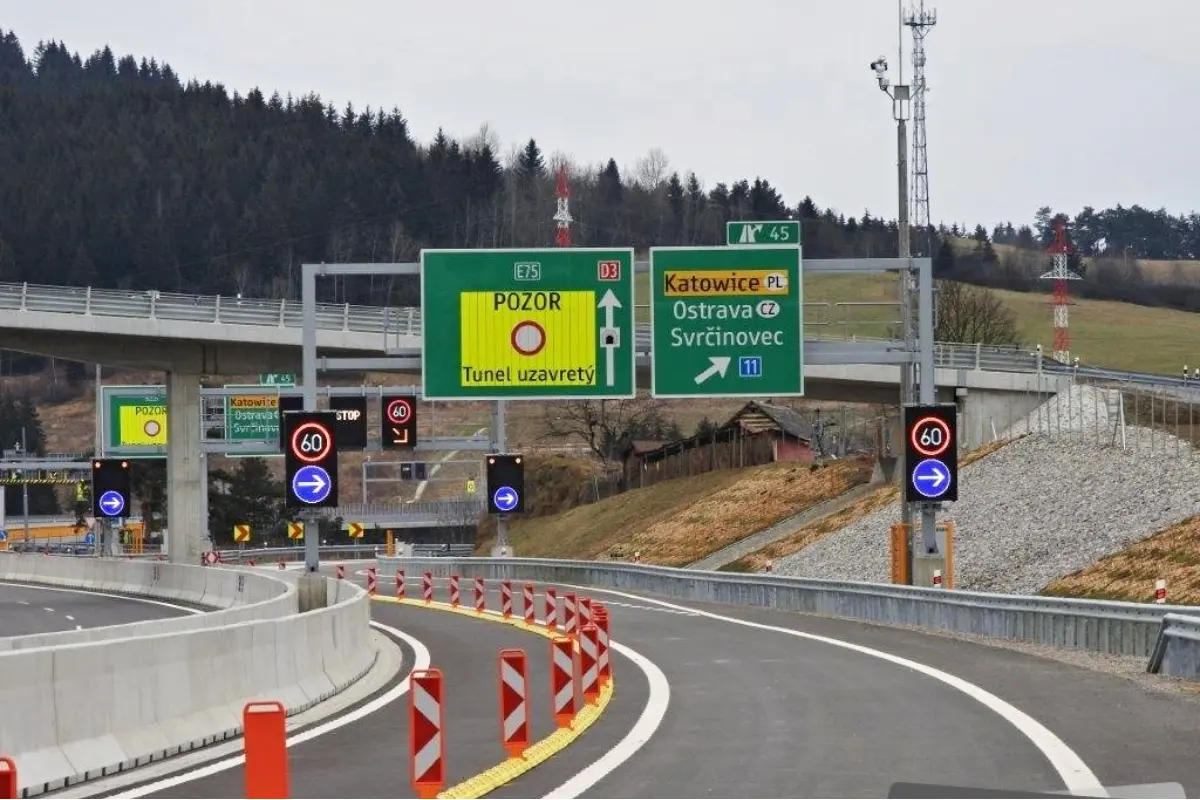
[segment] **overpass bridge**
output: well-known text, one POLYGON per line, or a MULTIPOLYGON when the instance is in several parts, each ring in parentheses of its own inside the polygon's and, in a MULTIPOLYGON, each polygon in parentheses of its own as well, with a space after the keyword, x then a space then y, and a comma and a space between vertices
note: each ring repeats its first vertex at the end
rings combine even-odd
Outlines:
MULTIPOLYGON (((185 545, 171 547, 171 559, 194 564, 203 547, 206 491, 201 419, 200 377, 267 372, 301 372, 303 317, 301 303, 278 300, 175 294, 162 292, 0 283, 0 349, 166 373, 168 441, 185 444, 168 448, 168 514, 185 545)), ((1026 413, 1070 383, 1080 371, 1045 360, 1037 350, 943 343, 936 346, 935 363, 939 400, 959 402, 967 419, 981 422, 989 417, 989 404, 1001 404, 1007 416, 1026 413)), ((422 311, 418 308, 318 304, 314 313, 319 366, 369 370, 385 357, 390 371, 420 373, 422 311)), ((806 394, 811 398, 889 404, 897 399, 901 365, 911 359, 902 341, 814 338, 805 341, 806 394)), ((647 324, 637 326, 636 345, 640 385, 647 386, 651 339, 647 324)), ((1108 372, 1105 378, 1139 383, 1170 384, 1172 379, 1108 372)), ((967 444, 983 434, 984 425, 968 425, 967 444)))

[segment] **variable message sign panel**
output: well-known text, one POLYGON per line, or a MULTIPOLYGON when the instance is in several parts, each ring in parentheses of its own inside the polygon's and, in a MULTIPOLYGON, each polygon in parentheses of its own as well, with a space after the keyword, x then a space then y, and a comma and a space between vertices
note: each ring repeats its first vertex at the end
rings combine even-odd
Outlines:
POLYGON ((650 248, 652 359, 652 395, 663 398, 800 396, 804 394, 801 248, 756 246, 713 248, 650 248))
POLYGON ((525 250, 423 250, 421 254, 421 284, 424 398, 428 400, 571 399, 629 398, 635 395, 635 358, 633 249, 562 248, 525 250))
POLYGON ((908 406, 904 407, 905 437, 905 457, 908 473, 905 485, 905 502, 956 502, 958 497, 957 408, 953 403, 927 406, 908 406))
POLYGON ((104 386, 102 390, 102 403, 104 422, 103 438, 104 452, 109 455, 160 458, 165 454, 167 443, 167 402, 165 386, 104 386))

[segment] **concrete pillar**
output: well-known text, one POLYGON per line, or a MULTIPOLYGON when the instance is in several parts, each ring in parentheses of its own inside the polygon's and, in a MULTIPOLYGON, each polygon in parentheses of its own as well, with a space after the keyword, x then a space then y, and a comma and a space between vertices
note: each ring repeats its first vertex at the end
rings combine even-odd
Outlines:
POLYGON ((172 372, 166 375, 168 437, 167 460, 168 554, 171 563, 198 564, 207 538, 206 499, 203 495, 207 487, 204 472, 207 465, 201 454, 200 405, 200 375, 172 372))

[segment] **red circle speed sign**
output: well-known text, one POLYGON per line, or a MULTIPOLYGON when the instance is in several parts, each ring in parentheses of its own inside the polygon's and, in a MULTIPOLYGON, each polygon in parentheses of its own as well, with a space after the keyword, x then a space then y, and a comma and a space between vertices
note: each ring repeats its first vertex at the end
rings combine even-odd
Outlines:
POLYGON ((407 401, 402 399, 394 399, 388 404, 386 412, 389 420, 393 422, 402 424, 406 422, 410 419, 412 412, 411 404, 407 401))
POLYGON ((952 434, 949 426, 942 418, 935 416, 926 416, 918 419, 913 426, 910 433, 910 442, 914 449, 921 455, 928 458, 935 458, 943 454, 950 446, 952 442, 952 434))
POLYGON ((290 441, 290 449, 293 456, 299 460, 311 464, 320 462, 330 455, 333 447, 333 439, 330 429, 321 423, 310 421, 298 425, 292 434, 290 441))

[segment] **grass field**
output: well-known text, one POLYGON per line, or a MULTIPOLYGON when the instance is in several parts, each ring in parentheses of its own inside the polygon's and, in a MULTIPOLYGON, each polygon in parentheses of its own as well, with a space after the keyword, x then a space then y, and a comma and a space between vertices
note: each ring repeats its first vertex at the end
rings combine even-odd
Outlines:
POLYGON ((1046 595, 1145 602, 1153 599, 1156 578, 1167 581, 1168 602, 1172 604, 1200 605, 1200 516, 1196 516, 1141 541, 1121 552, 1107 557, 1078 572, 1055 581, 1041 592, 1046 595))
MULTIPOLYGON (((598 560, 612 558, 630 561, 639 552, 640 562, 681 567, 815 504, 834 497, 870 479, 870 465, 860 460, 843 460, 812 471, 808 465, 783 463, 743 469, 716 471, 630 491, 599 502, 574 508, 560 514, 514 521, 510 526, 510 539, 516 551, 524 557, 547 557, 598 560)), ((484 537, 478 544, 478 552, 489 552, 492 540, 484 537)))

